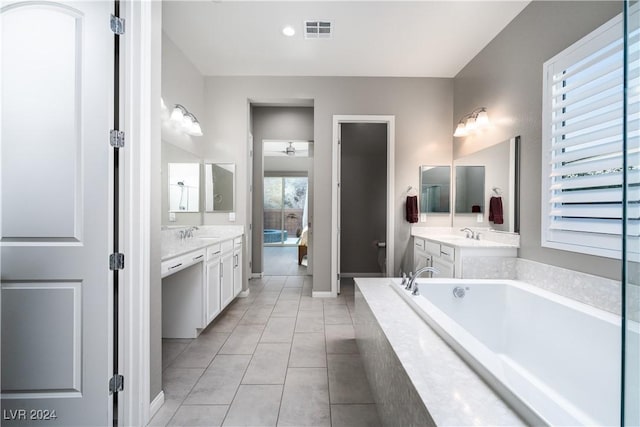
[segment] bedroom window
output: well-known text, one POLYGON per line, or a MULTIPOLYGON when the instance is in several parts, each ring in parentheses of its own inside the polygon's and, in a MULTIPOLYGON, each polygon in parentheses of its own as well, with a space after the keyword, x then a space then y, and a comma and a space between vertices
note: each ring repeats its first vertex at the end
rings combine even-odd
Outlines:
MULTIPOLYGON (((542 246, 613 258, 620 258, 622 241, 623 185, 623 31, 622 16, 618 16, 557 55, 544 64, 542 171, 542 246)), ((637 204, 630 205, 629 218, 637 222, 640 212, 637 204)), ((639 157, 637 151, 629 153, 628 164, 637 169, 639 157)), ((636 200, 640 199, 638 181, 631 185, 630 196, 636 200)), ((628 136, 638 138, 638 128, 628 130, 628 136)), ((638 115, 637 102, 635 111, 629 111, 634 117, 638 115)), ((632 83, 638 87, 638 80, 632 83)))

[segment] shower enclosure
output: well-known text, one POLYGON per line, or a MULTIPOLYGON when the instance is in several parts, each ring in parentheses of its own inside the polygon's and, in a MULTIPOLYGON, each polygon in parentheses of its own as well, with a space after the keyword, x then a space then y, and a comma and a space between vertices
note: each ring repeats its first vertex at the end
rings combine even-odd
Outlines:
POLYGON ((621 424, 625 426, 640 426, 640 343, 638 339, 638 327, 640 320, 640 219, 638 213, 638 206, 640 202, 640 49, 640 14, 638 1, 624 1, 625 41, 625 79, 625 113, 624 136, 625 157, 624 202, 624 246, 622 262, 622 302, 623 306, 622 327, 622 370, 623 374, 622 391, 621 424))

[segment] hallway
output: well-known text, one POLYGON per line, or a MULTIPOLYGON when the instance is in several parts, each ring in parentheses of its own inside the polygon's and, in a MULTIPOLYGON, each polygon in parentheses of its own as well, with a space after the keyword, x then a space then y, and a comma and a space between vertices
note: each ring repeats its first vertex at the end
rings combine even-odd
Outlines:
POLYGON ((298 265, 298 246, 263 246, 264 256, 264 276, 307 276, 306 258, 303 262, 303 265, 298 265))
POLYGON ((250 297, 237 299, 195 340, 163 340, 163 384, 165 403, 151 422, 150 426, 350 426, 378 426, 379 419, 355 340, 353 327, 354 295, 353 283, 342 284, 342 295, 334 299, 311 299, 311 279, 300 276, 271 276, 249 281, 250 297))

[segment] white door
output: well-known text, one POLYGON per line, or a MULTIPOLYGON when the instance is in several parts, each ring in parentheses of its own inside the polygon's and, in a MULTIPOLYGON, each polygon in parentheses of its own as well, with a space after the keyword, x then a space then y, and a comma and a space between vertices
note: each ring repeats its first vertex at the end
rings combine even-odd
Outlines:
POLYGON ((341 172, 342 150, 342 124, 338 123, 338 134, 337 157, 337 248, 336 252, 337 260, 337 278, 332 279, 338 281, 336 286, 337 292, 339 295, 341 291, 340 284, 340 262, 341 254, 340 250, 341 246, 341 172))
POLYGON ((3 425, 105 426, 112 423, 112 401, 108 386, 112 368, 112 273, 109 269, 109 256, 112 243, 112 150, 109 144, 109 130, 112 122, 114 34, 110 31, 109 19, 114 2, 27 2, 6 3, 0 10, 1 28, 0 46, 1 64, 1 166, 0 179, 1 215, 0 236, 1 240, 2 334, 1 356, 3 425))

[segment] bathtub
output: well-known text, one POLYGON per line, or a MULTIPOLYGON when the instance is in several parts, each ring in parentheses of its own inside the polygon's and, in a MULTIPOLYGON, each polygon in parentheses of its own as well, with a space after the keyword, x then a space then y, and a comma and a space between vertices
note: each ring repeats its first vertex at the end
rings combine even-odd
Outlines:
POLYGON ((395 281, 391 285, 420 316, 530 425, 620 425, 620 383, 621 317, 517 281, 499 280, 422 279, 418 281, 420 296, 413 296, 395 281), (466 294, 462 297, 455 297, 452 290, 456 287, 462 287, 466 294))

